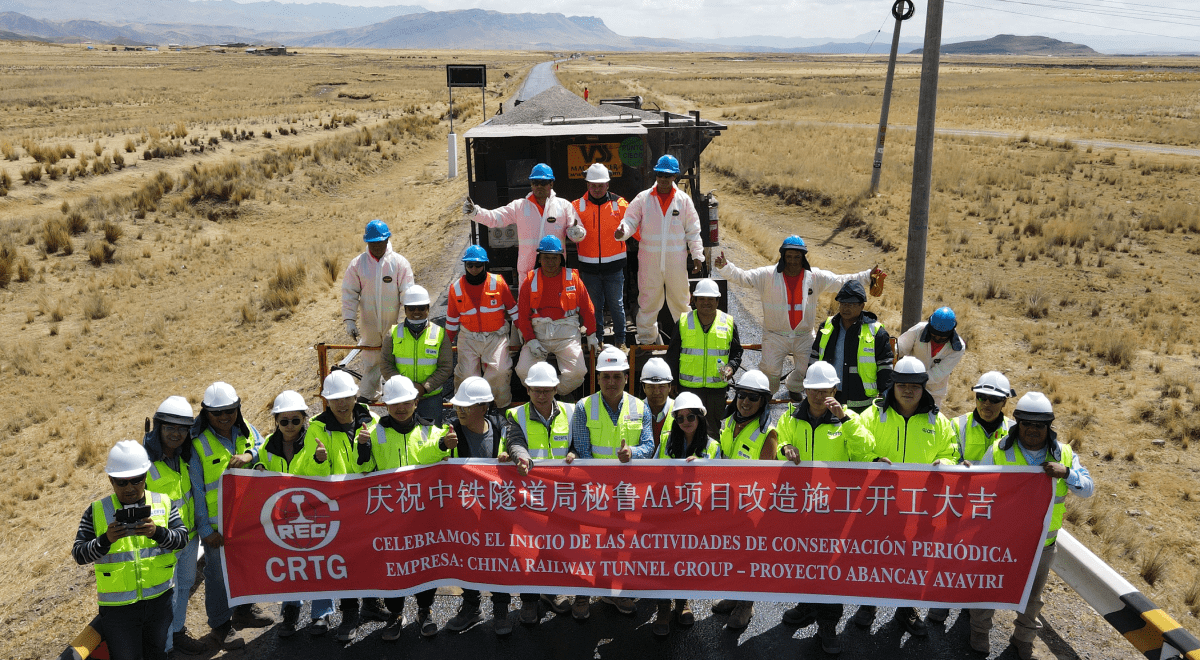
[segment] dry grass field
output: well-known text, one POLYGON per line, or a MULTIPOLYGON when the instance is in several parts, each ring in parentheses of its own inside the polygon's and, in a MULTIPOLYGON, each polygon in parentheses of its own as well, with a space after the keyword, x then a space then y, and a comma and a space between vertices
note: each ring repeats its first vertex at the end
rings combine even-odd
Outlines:
MULTIPOLYGON (((955 373, 949 412, 959 415, 974 406, 969 389, 982 371, 1005 371, 1019 393, 1042 389, 1056 404, 1058 432, 1078 449, 1097 482, 1097 495, 1089 501, 1068 501, 1068 528, 1194 633, 1200 631, 1200 565, 1195 543, 1200 536, 1200 385, 1197 381, 1200 247, 1200 158, 1076 146, 1084 138, 1182 146, 1200 142, 1200 69, 1185 60, 1057 60, 1072 69, 1002 58, 962 60, 947 56, 941 66, 938 127, 1012 132, 1014 138, 938 137, 935 149, 925 292, 926 313, 943 304, 954 307, 970 351, 955 373)), ((814 264, 845 273, 879 263, 892 275, 887 293, 867 306, 899 334, 913 151, 912 131, 890 130, 878 196, 867 196, 886 61, 878 58, 770 56, 744 61, 708 54, 659 55, 651 68, 641 58, 619 55, 562 66, 559 78, 572 90, 587 85, 594 97, 640 93, 668 110, 701 109, 704 115, 737 121, 705 152, 705 189, 717 188, 724 231, 755 266, 775 261, 781 237, 798 232, 810 242, 814 264)), ((919 60, 908 56, 898 70, 889 123, 912 126, 916 118, 919 60)))

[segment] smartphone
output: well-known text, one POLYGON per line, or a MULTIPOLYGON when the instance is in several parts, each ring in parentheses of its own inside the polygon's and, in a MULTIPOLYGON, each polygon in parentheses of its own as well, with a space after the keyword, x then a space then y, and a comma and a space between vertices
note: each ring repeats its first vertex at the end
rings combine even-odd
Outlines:
POLYGON ((147 505, 142 506, 128 507, 115 510, 115 521, 130 525, 136 525, 142 520, 151 516, 151 507, 147 505))

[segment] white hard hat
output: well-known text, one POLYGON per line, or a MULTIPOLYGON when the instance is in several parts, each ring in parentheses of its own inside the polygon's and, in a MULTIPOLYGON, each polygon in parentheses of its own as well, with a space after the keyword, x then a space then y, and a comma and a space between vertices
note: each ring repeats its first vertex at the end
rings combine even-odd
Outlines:
POLYGON ((557 387, 560 382, 554 367, 548 363, 544 362, 538 362, 531 366, 524 383, 526 387, 557 387))
POLYGON ((661 358, 656 357, 648 360, 643 367, 640 378, 640 381, 644 383, 669 383, 673 380, 671 371, 669 366, 665 360, 661 358))
POLYGON ((586 170, 585 181, 589 183, 601 183, 610 181, 610 173, 606 166, 601 163, 594 163, 586 170))
POLYGON ((629 370, 629 364, 626 354, 622 351, 612 346, 607 346, 601 351, 596 360, 596 371, 601 372, 624 371, 629 370))
POLYGON ((170 396, 158 407, 153 419, 166 423, 180 425, 191 426, 194 422, 192 407, 184 397, 180 396, 170 396))
POLYGON ((322 391, 321 396, 328 400, 344 398, 357 395, 358 387, 355 382, 353 376, 346 372, 341 370, 334 370, 325 378, 322 391))
POLYGON ((717 283, 711 279, 702 279, 697 282, 693 292, 693 296, 700 297, 709 297, 718 298, 721 296, 717 283))
POLYGON ((893 371, 893 382, 900 383, 912 383, 924 385, 928 380, 928 375, 924 363, 917 358, 912 356, 907 356, 900 359, 896 364, 893 371))
POLYGON ((674 399, 673 413, 681 410, 692 409, 698 409, 702 416, 707 414, 707 410, 698 396, 690 392, 684 392, 674 399))
POLYGON ((110 450, 105 470, 108 476, 118 478, 127 478, 142 475, 148 472, 151 466, 147 453, 141 444, 134 440, 121 440, 110 450))
POLYGON ((471 376, 462 381, 450 402, 454 406, 472 406, 478 404, 492 402, 494 398, 489 383, 481 377, 471 376))
POLYGON ((418 392, 410 379, 402 375, 397 375, 392 377, 384 384, 382 400, 384 404, 389 405, 406 402, 414 400, 418 397, 418 392))
POLYGON ((278 414, 286 412, 299 411, 307 411, 308 407, 302 395, 292 390, 288 390, 281 393, 275 398, 272 410, 272 414, 278 414))
POLYGON ((1015 391, 1011 388, 1009 380, 1001 373, 997 371, 990 371, 981 375, 972 391, 977 393, 1008 398, 1015 397, 1015 391))
POLYGON ((579 224, 571 225, 567 230, 566 233, 567 238, 571 241, 577 243, 585 239, 587 235, 586 228, 579 224))
POLYGON ((809 366, 803 384, 804 388, 817 389, 837 388, 840 384, 840 380, 837 375, 836 370, 830 363, 823 361, 819 361, 809 366))
POLYGON ((403 306, 426 306, 430 305, 430 300, 428 292, 424 287, 417 285, 412 285, 404 292, 402 302, 403 306))
POLYGON ((760 391, 769 394, 771 393, 768 378, 764 373, 758 370, 748 370, 736 381, 736 388, 748 390, 760 391))
POLYGON ((1013 415, 1018 422, 1025 421, 1035 421, 1050 422, 1054 420, 1054 416, 1052 404, 1044 394, 1039 392, 1027 392, 1017 403, 1013 415))
POLYGON ((232 386, 224 382, 218 381, 209 386, 205 391, 202 404, 205 409, 216 411, 221 411, 239 407, 240 401, 236 392, 232 386))

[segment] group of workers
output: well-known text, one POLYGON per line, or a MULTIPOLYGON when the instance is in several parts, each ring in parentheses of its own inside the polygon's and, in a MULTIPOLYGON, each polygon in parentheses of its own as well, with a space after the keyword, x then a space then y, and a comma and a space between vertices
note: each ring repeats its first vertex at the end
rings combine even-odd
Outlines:
MULTIPOLYGON (((219 478, 230 467, 314 476, 363 473, 465 457, 512 463, 523 477, 541 460, 612 459, 839 461, 928 464, 1041 465, 1055 487, 1052 520, 1027 610, 1019 614, 1011 641, 1021 658, 1029 658, 1067 493, 1089 498, 1093 481, 1068 444, 1057 441, 1052 403, 1036 391, 1021 396, 1010 420, 1003 411, 1015 393, 1003 373, 985 372, 974 387, 975 410, 951 420, 941 413, 951 371, 966 351, 953 310, 943 307, 899 337, 895 361, 889 335, 875 315, 864 310, 869 286, 876 296, 885 276, 878 268, 841 276, 809 266, 805 242, 795 235, 782 242, 778 264, 744 271, 718 256, 714 265, 733 284, 757 288, 763 301, 763 350, 759 369, 745 369, 735 320, 717 308, 720 293, 714 280, 700 280, 689 294, 687 270, 699 270, 701 255, 695 206, 674 186, 679 164, 666 155, 657 164, 658 183, 628 203, 607 191, 608 173, 601 164, 588 168, 588 195, 570 204, 553 195, 553 172, 544 164, 533 168, 530 195, 499 210, 467 209, 478 223, 518 224, 520 289, 515 301, 505 279, 489 271, 487 251, 473 245, 463 254, 464 274, 449 286, 445 327, 429 320, 430 292, 415 283, 408 260, 391 249, 387 224, 372 220, 364 237, 369 249, 349 264, 342 287, 346 331, 364 347, 365 374, 358 384, 348 372, 335 369, 322 382, 323 412, 310 418, 306 398, 291 390, 278 394, 271 409, 276 429, 266 438, 244 419, 242 401, 229 383, 215 382, 205 390, 198 417, 184 397, 171 395, 158 408, 142 442, 122 441, 111 450, 106 468, 114 493, 86 508, 73 548, 78 563, 95 563, 102 631, 114 658, 161 658, 169 652, 200 654, 208 648, 183 627, 200 544, 205 544, 205 607, 214 642, 225 650, 245 645, 238 629, 276 624, 258 604, 230 607, 220 571, 223 538, 217 518, 219 478), (640 231, 638 343, 658 343, 656 318, 664 300, 678 322, 664 356, 651 358, 636 372, 623 345, 607 345, 596 353, 597 393, 572 401, 584 377, 583 340, 599 350, 605 308, 623 330, 624 240, 640 231), (788 354, 797 364, 785 381, 790 401, 777 419, 771 407, 788 354), (512 407, 510 346, 521 346, 516 371, 530 401, 512 407), (835 290, 839 314, 818 320, 818 296, 835 290), (564 238, 578 243, 582 272, 565 266, 564 238), (444 424, 442 403, 452 384, 454 420, 444 424), (639 378, 645 398, 629 394, 629 378, 639 378), (451 345, 457 343, 458 367, 452 367, 451 345)), ((404 598, 341 598, 335 638, 350 642, 364 619, 384 622, 383 640, 398 640, 405 625, 404 598)), ((783 613, 785 624, 816 627, 823 650, 838 654, 841 605, 801 603, 783 613)), ((541 620, 540 606, 585 621, 592 605, 590 597, 521 593, 518 621, 529 626, 541 620)), ((696 621, 687 599, 656 601, 655 636, 696 621)), ((463 631, 483 621, 480 592, 467 589, 446 630, 463 631)), ((733 631, 747 628, 755 610, 753 602, 722 600, 711 606, 733 631)), ((982 653, 990 651, 991 610, 970 610, 970 647, 982 653)), ((435 591, 416 593, 418 631, 426 637, 439 633, 431 612, 435 591)), ((497 635, 511 634, 510 594, 491 594, 493 627, 497 635)), ((311 602, 310 633, 323 635, 331 629, 334 601, 311 602)), ((926 620, 914 607, 900 607, 896 621, 914 637, 927 634, 926 620)), ((280 636, 302 630, 300 602, 281 604, 280 636)), ((876 617, 874 606, 860 606, 852 621, 868 628, 876 617)), ((628 615, 637 609, 631 597, 600 598, 628 615)), ((932 609, 927 620, 944 621, 949 611, 932 609)), ((1028 524, 1042 525, 1043 514, 1031 510, 1028 524)))

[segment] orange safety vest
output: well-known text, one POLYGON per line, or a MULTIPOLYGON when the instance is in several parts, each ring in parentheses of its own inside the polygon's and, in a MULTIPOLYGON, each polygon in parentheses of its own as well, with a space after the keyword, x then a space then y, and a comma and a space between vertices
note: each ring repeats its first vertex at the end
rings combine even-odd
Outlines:
MULTIPOLYGON (((566 275, 560 274, 559 278, 563 280, 561 296, 561 307, 566 314, 577 311, 578 299, 576 270, 564 267, 562 271, 566 275)), ((531 272, 530 309, 536 314, 541 302, 543 289, 539 284, 541 269, 537 268, 531 272)))
POLYGON ((615 240, 614 234, 624 216, 627 203, 623 198, 610 194, 610 201, 601 205, 589 204, 587 195, 575 201, 577 212, 587 233, 587 237, 577 245, 578 255, 581 262, 595 264, 612 262, 626 257, 626 242, 615 240))
POLYGON ((465 290, 468 285, 463 275, 453 285, 451 291, 457 306, 461 328, 472 332, 483 333, 494 332, 503 328, 506 321, 506 311, 501 296, 502 288, 507 286, 502 277, 490 272, 482 292, 482 296, 477 305, 466 295, 465 290))

